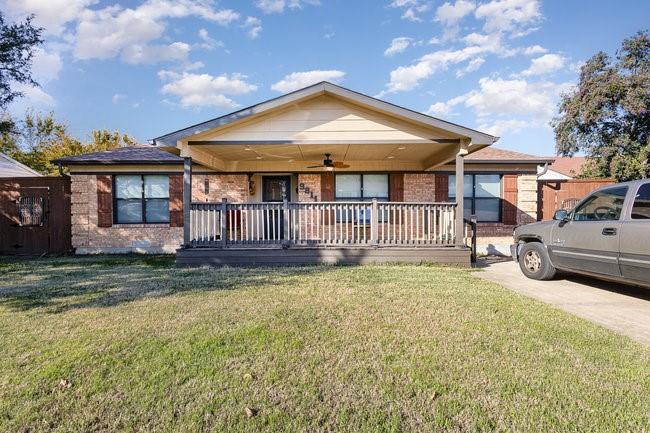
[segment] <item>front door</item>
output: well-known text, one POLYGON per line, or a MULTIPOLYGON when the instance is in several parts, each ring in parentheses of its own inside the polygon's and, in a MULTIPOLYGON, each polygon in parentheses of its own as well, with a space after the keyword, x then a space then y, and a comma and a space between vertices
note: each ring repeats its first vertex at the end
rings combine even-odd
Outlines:
MULTIPOLYGON (((290 198, 290 194, 291 176, 264 176, 262 188, 262 202, 279 203, 290 198)), ((267 221, 264 225, 265 239, 278 241, 284 239, 284 213, 280 207, 276 207, 269 212, 265 212, 267 221)))
POLYGON ((620 186, 597 191, 581 202, 572 213, 568 222, 559 222, 553 228, 549 248, 552 260, 556 267, 611 276, 621 276, 618 260, 619 252, 619 243, 624 202, 628 190, 628 186, 620 186))
POLYGON ((290 176, 263 176, 263 195, 262 200, 265 202, 283 202, 284 198, 289 199, 291 178, 290 176))
POLYGON ((638 281, 646 284, 650 284, 650 182, 641 185, 632 197, 634 199, 629 217, 622 224, 620 242, 620 266, 622 275, 627 279, 638 281))

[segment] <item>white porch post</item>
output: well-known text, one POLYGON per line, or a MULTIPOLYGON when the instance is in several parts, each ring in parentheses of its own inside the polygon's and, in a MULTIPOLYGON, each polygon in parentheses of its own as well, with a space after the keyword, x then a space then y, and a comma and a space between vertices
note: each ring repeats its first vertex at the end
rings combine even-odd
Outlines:
POLYGON ((464 230, 464 158, 465 152, 461 151, 456 155, 455 166, 455 177, 456 181, 455 190, 456 204, 457 202, 456 211, 456 219, 455 242, 456 246, 463 246, 464 230))
POLYGON ((191 240, 190 213, 190 208, 192 193, 191 195, 192 175, 192 158, 186 157, 184 160, 183 185, 183 242, 184 246, 189 246, 191 240))

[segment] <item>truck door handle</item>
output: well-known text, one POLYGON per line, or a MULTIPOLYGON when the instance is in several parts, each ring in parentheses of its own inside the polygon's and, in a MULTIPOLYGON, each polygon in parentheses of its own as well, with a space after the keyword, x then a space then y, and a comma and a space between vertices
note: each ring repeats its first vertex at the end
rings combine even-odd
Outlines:
POLYGON ((617 234, 617 229, 612 227, 607 227, 602 229, 602 235, 609 236, 613 236, 617 234))

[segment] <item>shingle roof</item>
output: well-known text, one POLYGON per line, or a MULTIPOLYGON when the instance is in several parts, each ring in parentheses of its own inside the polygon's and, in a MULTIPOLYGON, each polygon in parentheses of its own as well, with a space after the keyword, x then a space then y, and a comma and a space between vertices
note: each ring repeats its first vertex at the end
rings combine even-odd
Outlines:
POLYGON ((576 177, 582 174, 583 166, 586 160, 586 157, 577 157, 554 157, 553 161, 550 167, 550 169, 561 174, 571 177, 576 177))
POLYGON ((541 164, 553 161, 553 158, 535 156, 519 152, 496 148, 492 146, 481 149, 466 156, 464 160, 474 163, 525 163, 539 163, 541 164))
POLYGON ((53 161, 65 165, 88 164, 183 164, 183 158, 153 146, 144 145, 146 146, 137 146, 123 147, 107 151, 89 153, 73 156, 61 158, 53 161))
POLYGON ((0 177, 29 177, 42 176, 41 174, 34 170, 15 160, 7 155, 0 153, 0 177))

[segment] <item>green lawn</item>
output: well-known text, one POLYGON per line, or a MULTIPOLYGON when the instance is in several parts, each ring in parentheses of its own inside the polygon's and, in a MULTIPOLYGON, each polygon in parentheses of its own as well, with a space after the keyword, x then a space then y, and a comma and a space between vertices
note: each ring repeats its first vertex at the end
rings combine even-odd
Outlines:
POLYGON ((137 432, 369 431, 466 432, 487 431, 542 432, 650 432, 650 350, 619 335, 475 277, 470 270, 424 266, 392 266, 229 269, 175 269, 171 258, 102 257, 0 261, 0 431, 17 432, 137 432))

